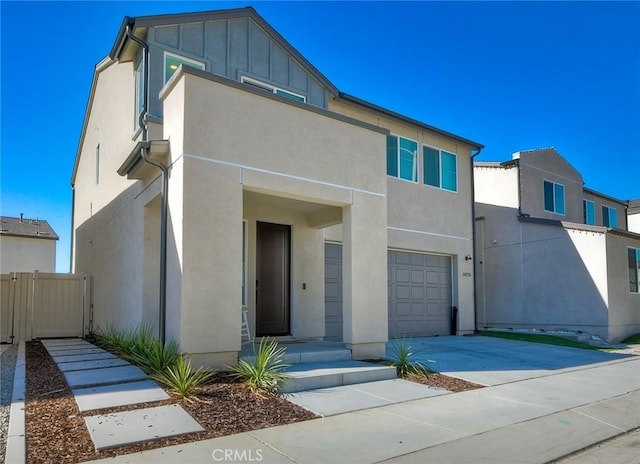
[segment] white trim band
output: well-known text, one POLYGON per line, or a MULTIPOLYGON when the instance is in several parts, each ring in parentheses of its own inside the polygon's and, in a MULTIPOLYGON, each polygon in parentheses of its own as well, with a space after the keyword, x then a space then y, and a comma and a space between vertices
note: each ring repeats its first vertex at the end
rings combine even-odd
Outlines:
POLYGON ((435 236, 454 239, 470 241, 473 240, 469 237, 463 237, 436 233, 424 231, 415 230, 388 226, 387 229, 397 231, 425 235, 435 236))
POLYGON ((240 168, 240 169, 268 174, 295 180, 299 180, 316 184, 357 192, 386 198, 386 194, 377 192, 374 192, 357 188, 317 180, 269 170, 265 169, 257 168, 235 163, 188 154, 185 153, 176 159, 172 164, 173 165, 182 157, 233 167, 240 168))

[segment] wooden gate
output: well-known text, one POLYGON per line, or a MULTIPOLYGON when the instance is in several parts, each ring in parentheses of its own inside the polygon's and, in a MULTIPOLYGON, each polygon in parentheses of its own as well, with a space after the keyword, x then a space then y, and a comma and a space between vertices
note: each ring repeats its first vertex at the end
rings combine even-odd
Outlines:
POLYGON ((14 343, 23 340, 27 341, 36 338, 65 337, 81 337, 88 333, 90 300, 89 281, 87 276, 75 274, 36 273, 15 273, 2 275, 1 288, 0 341, 14 343))

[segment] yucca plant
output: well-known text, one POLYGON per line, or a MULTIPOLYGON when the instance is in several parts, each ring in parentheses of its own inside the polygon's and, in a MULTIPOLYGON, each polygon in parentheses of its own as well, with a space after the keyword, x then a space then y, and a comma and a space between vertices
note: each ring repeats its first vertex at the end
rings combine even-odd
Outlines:
POLYGON ((426 366, 420 361, 413 359, 415 354, 412 349, 411 345, 405 341, 401 340, 397 340, 393 345, 393 355, 389 363, 392 366, 396 367, 397 375, 402 378, 412 376, 424 376, 434 372, 426 366))
POLYGON ((276 395, 279 393, 281 384, 286 381, 289 377, 284 371, 289 365, 283 362, 286 351, 285 347, 279 347, 276 341, 263 338, 260 343, 257 352, 254 347, 255 362, 251 363, 245 360, 240 360, 237 366, 229 367, 232 377, 243 382, 247 385, 254 391, 276 395))
POLYGON ((146 373, 151 374, 158 373, 169 367, 173 366, 178 360, 180 352, 178 344, 173 340, 163 345, 161 341, 157 339, 153 339, 144 344, 135 347, 134 351, 124 356, 126 359, 142 368, 146 373))
POLYGON ((153 379, 171 388, 182 398, 190 401, 195 389, 211 380, 215 374, 215 371, 207 370, 203 368, 193 369, 189 360, 186 360, 184 356, 178 356, 175 364, 151 375, 153 379))

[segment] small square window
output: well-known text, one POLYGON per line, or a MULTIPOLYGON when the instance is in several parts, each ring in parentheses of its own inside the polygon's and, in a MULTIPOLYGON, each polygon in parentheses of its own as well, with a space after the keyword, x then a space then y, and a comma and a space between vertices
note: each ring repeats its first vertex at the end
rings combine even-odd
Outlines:
POLYGON ((387 175, 414 182, 418 182, 418 158, 417 160, 418 144, 416 141, 401 137, 390 135, 387 138, 387 175))
POLYGON ((544 201, 544 209, 547 211, 558 214, 563 215, 565 214, 565 196, 564 185, 545 180, 543 181, 544 201))
POLYGON ((596 225, 595 214, 595 202, 588 200, 583 200, 583 205, 584 223, 590 225, 596 225))
POLYGON ((425 184, 455 192, 457 191, 457 155, 452 153, 426 146, 423 146, 423 180, 425 184))
POLYGON ((602 208, 603 226, 613 228, 617 228, 617 211, 615 208, 603 205, 602 208))

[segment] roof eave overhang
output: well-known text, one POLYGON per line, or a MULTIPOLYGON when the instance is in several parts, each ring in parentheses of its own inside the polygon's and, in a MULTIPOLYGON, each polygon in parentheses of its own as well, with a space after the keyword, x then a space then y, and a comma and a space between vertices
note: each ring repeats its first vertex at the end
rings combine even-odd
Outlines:
POLYGON ((474 141, 462 137, 427 124, 392 111, 348 94, 340 92, 338 98, 357 105, 362 106, 371 110, 384 114, 388 116, 411 124, 458 141, 470 146, 474 149, 483 149, 484 145, 474 141))
POLYGON ((129 179, 144 180, 153 174, 151 173, 159 171, 156 167, 146 162, 141 154, 143 149, 148 150, 148 154, 151 158, 164 164, 166 164, 169 155, 170 147, 169 140, 154 140, 147 142, 138 142, 134 148, 116 172, 121 176, 125 176, 129 179))

